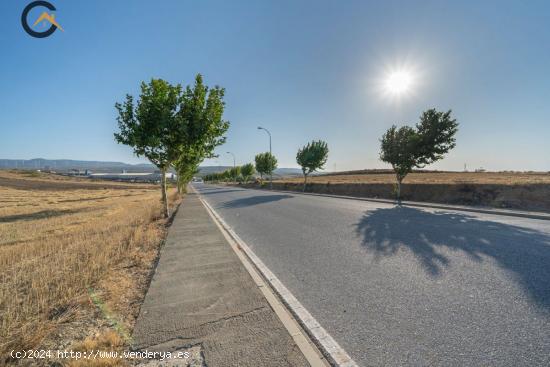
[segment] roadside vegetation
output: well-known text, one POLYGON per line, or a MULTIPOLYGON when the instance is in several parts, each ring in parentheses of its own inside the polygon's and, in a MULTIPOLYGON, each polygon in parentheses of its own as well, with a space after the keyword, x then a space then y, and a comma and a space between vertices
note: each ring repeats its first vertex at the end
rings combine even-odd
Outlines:
POLYGON ((264 177, 272 174, 277 167, 277 158, 268 152, 257 154, 255 160, 255 164, 251 163, 248 163, 241 166, 236 166, 221 172, 207 174, 202 177, 204 181, 209 182, 218 183, 222 182, 229 183, 248 183, 255 180, 255 173, 259 174, 260 185, 263 185, 264 177))
POLYGON ((391 164, 396 176, 397 183, 396 194, 397 201, 401 201, 401 187, 403 179, 415 168, 422 168, 435 162, 442 159, 445 154, 455 147, 455 135, 458 130, 458 125, 455 119, 451 119, 451 111, 443 112, 439 112, 434 109, 430 109, 422 113, 419 123, 415 127, 405 126, 398 128, 394 125, 386 131, 381 140, 381 148, 380 159, 385 162, 391 164))
POLYGON ((273 171, 277 168, 277 160, 274 155, 269 152, 261 153, 255 156, 255 166, 256 170, 260 175, 260 182, 263 186, 263 176, 272 176, 273 171))
POLYGON ((307 184, 307 179, 310 174, 321 169, 323 169, 328 157, 329 150, 326 142, 320 140, 318 141, 312 141, 302 148, 298 150, 296 158, 297 163, 301 166, 304 177, 304 181, 303 190, 305 192, 307 184))
MULTIPOLYGON (((87 346, 99 345, 106 350, 128 347, 132 328, 147 287, 149 276, 165 234, 166 220, 160 217, 161 207, 158 197, 158 186, 142 184, 121 184, 113 182, 95 182, 39 173, 0 171, 0 365, 7 360, 7 353, 13 349, 48 348, 81 350, 87 346)), ((167 195, 169 208, 175 208, 179 201, 175 188, 170 188, 167 195)), ((105 360, 103 365, 112 365, 105 360)))

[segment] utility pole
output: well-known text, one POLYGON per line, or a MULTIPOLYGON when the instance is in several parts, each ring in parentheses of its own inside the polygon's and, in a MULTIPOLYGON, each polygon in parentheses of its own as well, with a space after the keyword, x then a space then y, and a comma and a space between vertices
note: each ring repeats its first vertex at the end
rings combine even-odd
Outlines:
MULTIPOLYGON (((258 126, 258 129, 266 131, 269 136, 269 151, 271 157, 272 155, 272 150, 271 137, 271 133, 265 128, 258 126)), ((270 173, 270 189, 272 189, 272 170, 270 173)))
POLYGON ((236 177, 236 164, 235 155, 231 152, 227 152, 227 154, 231 154, 233 158, 233 169, 234 167, 233 176, 235 184, 237 182, 236 177))

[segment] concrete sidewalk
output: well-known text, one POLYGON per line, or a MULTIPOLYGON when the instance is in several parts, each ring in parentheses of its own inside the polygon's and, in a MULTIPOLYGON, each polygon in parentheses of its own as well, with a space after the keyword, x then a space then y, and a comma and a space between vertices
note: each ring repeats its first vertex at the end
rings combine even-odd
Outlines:
MULTIPOLYGON (((155 273, 136 322, 133 338, 135 350, 170 351, 183 350, 192 346, 199 347, 206 366, 309 366, 308 362, 264 297, 196 195, 190 192, 186 197, 174 219, 161 254, 155 273)), ((186 366, 184 359, 177 366, 186 366)))

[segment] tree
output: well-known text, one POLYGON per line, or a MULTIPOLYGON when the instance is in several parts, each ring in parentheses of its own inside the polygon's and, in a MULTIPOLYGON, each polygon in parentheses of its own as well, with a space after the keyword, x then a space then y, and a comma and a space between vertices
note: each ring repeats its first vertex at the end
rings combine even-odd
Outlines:
POLYGON ((397 183, 397 200, 401 201, 401 184, 406 175, 411 172, 413 168, 422 168, 439 160, 456 145, 455 135, 458 130, 458 124, 455 119, 451 119, 451 110, 444 112, 439 112, 434 109, 429 109, 420 116, 420 122, 415 127, 405 126, 398 128, 394 125, 386 131, 381 140, 381 148, 380 159, 385 162, 390 163, 396 175, 397 183))
POLYGON ((230 169, 225 169, 221 174, 221 180, 224 182, 229 182, 231 181, 233 177, 232 173, 230 169))
POLYGON ((255 156, 255 166, 256 170, 260 175, 261 184, 263 184, 263 176, 271 174, 277 167, 277 161, 275 157, 269 152, 261 153, 255 156))
POLYGON ((328 158, 328 153, 329 151, 327 143, 321 140, 317 141, 312 141, 302 148, 298 150, 296 157, 296 162, 302 167, 302 171, 304 176, 304 182, 303 191, 305 192, 307 183, 307 179, 308 175, 317 170, 322 169, 326 162, 328 158))
POLYGON ((237 182, 237 177, 241 175, 241 168, 240 166, 236 166, 229 169, 229 173, 232 181, 237 182))
POLYGON ((199 172, 199 165, 202 160, 201 158, 193 155, 183 155, 173 164, 176 170, 177 176, 177 182, 178 192, 186 192, 186 185, 190 182, 194 175, 199 172))
POLYGON ((255 173, 255 168, 253 164, 252 163, 248 163, 241 166, 241 173, 243 177, 245 183, 247 183, 255 173))
POLYGON ((177 155, 173 147, 173 142, 177 137, 177 113, 182 90, 180 85, 173 86, 161 79, 152 79, 148 84, 141 82, 141 94, 135 106, 133 97, 127 93, 125 102, 115 104, 118 114, 117 120, 120 132, 114 134, 116 142, 133 147, 136 156, 144 156, 160 170, 161 176, 161 187, 164 217, 169 217, 168 206, 166 191, 166 173, 177 155))
POLYGON ((182 191, 197 171, 200 164, 205 158, 215 158, 214 149, 225 142, 226 138, 224 136, 229 127, 229 122, 222 119, 225 107, 224 96, 226 90, 218 86, 211 88, 203 84, 203 77, 198 73, 193 88, 188 85, 182 95, 179 110, 177 114, 178 122, 178 128, 177 139, 173 143, 177 151, 177 158, 175 166, 178 176, 178 187, 182 191))

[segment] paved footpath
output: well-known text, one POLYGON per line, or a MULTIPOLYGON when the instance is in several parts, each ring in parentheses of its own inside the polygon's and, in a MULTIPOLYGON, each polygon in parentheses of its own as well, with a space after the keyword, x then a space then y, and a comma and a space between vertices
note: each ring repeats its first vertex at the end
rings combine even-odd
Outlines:
POLYGON ((162 250, 157 267, 137 320, 133 336, 135 349, 153 351, 171 351, 182 350, 191 346, 200 347, 204 363, 209 366, 308 366, 307 361, 242 264, 196 195, 192 193, 187 195, 175 217, 162 250))

